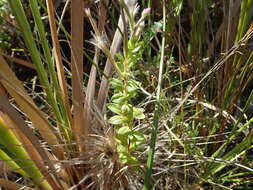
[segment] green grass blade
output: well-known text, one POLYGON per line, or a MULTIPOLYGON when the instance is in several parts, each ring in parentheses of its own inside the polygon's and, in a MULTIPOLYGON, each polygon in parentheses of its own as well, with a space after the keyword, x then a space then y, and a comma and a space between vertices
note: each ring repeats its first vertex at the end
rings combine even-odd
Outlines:
MULTIPOLYGON (((237 31, 235 42, 236 43, 238 43, 243 37, 247 31, 249 27, 250 23, 250 18, 252 17, 253 13, 253 1, 251 0, 245 0, 241 2, 240 16, 237 31)), ((226 109, 230 104, 234 96, 233 96, 235 89, 237 81, 238 81, 237 72, 240 68, 244 66, 245 61, 243 61, 242 56, 243 55, 237 54, 236 54, 232 63, 233 69, 234 72, 230 73, 232 74, 228 82, 227 88, 225 90, 225 94, 223 107, 226 109)), ((250 64, 252 57, 252 55, 251 54, 246 62, 246 64, 250 64)), ((241 80, 241 78, 238 79, 241 80)))
POLYGON ((237 42, 242 38, 246 31, 248 27, 250 19, 253 13, 252 11, 253 9, 253 1, 251 0, 243 0, 241 4, 241 8, 240 12, 241 10, 240 17, 238 27, 238 31, 236 37, 236 42, 237 42))
POLYGON ((242 111, 242 113, 235 124, 232 129, 232 133, 231 134, 224 144, 219 147, 219 149, 211 156, 214 158, 218 157, 227 145, 233 141, 231 140, 233 140, 243 131, 248 127, 248 123, 247 123, 242 126, 237 130, 236 129, 238 126, 243 117, 243 113, 245 113, 248 108, 249 104, 252 102, 253 98, 253 90, 252 90, 250 95, 247 100, 245 105, 242 111))
MULTIPOLYGON (((35 164, 30 158, 25 150, 22 145, 13 133, 5 126, 4 122, 0 119, 0 145, 3 146, 4 152, 21 168, 28 174, 30 178, 31 178, 36 182, 38 186, 42 187, 44 189, 51 189, 50 185, 47 182, 35 164)), ((14 163, 11 162, 12 166, 15 166, 14 163)))
MULTIPOLYGON (((160 101, 160 97, 162 85, 162 81, 164 62, 165 42, 165 36, 163 36, 162 43, 161 56, 159 69, 159 73, 158 86, 156 98, 156 104, 154 113, 154 117, 152 127, 151 141, 148 154, 147 167, 146 173, 145 174, 143 190, 149 190, 150 188, 150 183, 152 172, 153 165, 154 159, 155 148, 156 144, 157 136, 157 131, 159 123, 160 112, 161 108, 160 101)), ((163 31, 165 34, 166 26, 166 14, 165 1, 163 1, 163 31)))
POLYGON ((59 90, 58 86, 58 82, 56 73, 54 67, 54 65, 51 54, 49 44, 46 38, 46 34, 41 17, 39 8, 37 0, 29 0, 30 4, 31 10, 33 14, 34 20, 36 24, 38 31, 39 36, 43 50, 45 58, 47 62, 50 75, 52 81, 51 82, 53 89, 56 88, 56 91, 59 90))
MULTIPOLYGON (((250 134, 240 143, 238 144, 230 151, 222 157, 222 160, 228 161, 232 161, 237 158, 237 156, 241 154, 244 151, 250 148, 253 142, 253 131, 251 130, 250 134)), ((215 174, 221 170, 225 167, 226 167, 226 164, 222 163, 212 163, 208 168, 208 172, 205 173, 204 178, 215 175, 215 174)), ((244 128, 250 126, 253 122, 253 118, 252 118, 241 128, 244 128)))
POLYGON ((48 79, 47 73, 43 66, 40 53, 38 50, 32 34, 31 29, 25 14, 22 4, 20 0, 8 0, 9 3, 13 14, 14 14, 16 20, 19 25, 21 31, 26 45, 29 50, 32 60, 36 67, 37 72, 41 83, 42 84, 47 95, 48 100, 56 116, 56 119, 61 123, 63 123, 61 113, 58 106, 53 93, 49 82, 48 79))
POLYGON ((13 169, 13 171, 18 173, 25 177, 28 177, 28 174, 21 168, 20 167, 17 163, 8 156, 4 151, 5 150, 0 149, 0 160, 4 161, 9 167, 13 169))

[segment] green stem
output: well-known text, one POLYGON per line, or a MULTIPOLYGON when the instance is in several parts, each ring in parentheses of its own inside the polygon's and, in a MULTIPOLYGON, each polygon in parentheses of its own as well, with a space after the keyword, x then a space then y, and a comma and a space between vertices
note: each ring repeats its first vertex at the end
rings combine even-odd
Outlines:
MULTIPOLYGON (((143 190, 149 190, 150 188, 150 183, 152 172, 154 156, 156 143, 157 136, 157 132, 159 121, 161 107, 160 104, 160 96, 162 85, 162 79, 164 62, 165 42, 165 36, 163 36, 162 40, 161 55, 159 71, 158 88, 156 98, 156 105, 155 109, 154 118, 153 122, 152 127, 151 141, 149 150, 148 155, 147 166, 147 170, 145 174, 143 190)), ((163 0, 163 32, 165 35, 166 25, 166 14, 165 1, 163 0)))

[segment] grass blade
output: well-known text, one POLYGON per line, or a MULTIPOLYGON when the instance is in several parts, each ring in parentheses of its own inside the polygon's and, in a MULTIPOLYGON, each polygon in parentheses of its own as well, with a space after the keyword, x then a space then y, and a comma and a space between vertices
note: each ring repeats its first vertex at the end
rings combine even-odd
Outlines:
POLYGON ((0 179, 0 186, 4 188, 11 189, 18 189, 33 190, 40 190, 37 188, 31 188, 21 185, 5 179, 1 178, 0 179))
MULTIPOLYGON (((149 190, 150 188, 150 184, 152 173, 153 164, 154 160, 155 149, 157 137, 157 132, 159 121, 161 105, 160 104, 160 97, 162 86, 162 81, 164 62, 165 42, 165 37, 164 35, 162 41, 161 54, 159 70, 159 76, 157 89, 156 100, 156 104, 154 113, 154 117, 152 125, 151 138, 150 148, 149 148, 147 164, 147 169, 145 175, 143 190, 149 190)), ((166 16, 165 1, 163 0, 163 30, 164 34, 166 30, 166 16)))
POLYGON ((55 154, 58 158, 63 158, 63 151, 61 148, 53 146, 54 145, 59 144, 59 143, 56 136, 55 137, 55 132, 48 121, 38 108, 36 107, 31 99, 27 94, 24 89, 22 83, 17 79, 15 75, 4 60, 2 56, 0 56, 0 69, 1 71, 0 76, 2 76, 1 82, 5 88, 14 98, 16 102, 20 107, 27 115, 40 132, 42 136, 52 147, 52 149, 55 154), (5 75, 1 74, 5 72, 5 75))
MULTIPOLYGON (((9 156, 29 175, 37 184, 39 186, 45 189, 52 189, 41 173, 32 160, 31 160, 21 144, 11 131, 5 126, 4 122, 0 117, 0 132, 1 134, 0 143, 6 150, 7 148, 8 156, 9 156)), ((1 104, 1 108, 3 108, 2 106, 2 101, 1 104)), ((2 100, 3 99, 0 99, 1 102, 2 100)))
POLYGON ((70 111, 70 107, 68 98, 67 87, 64 74, 62 59, 60 48, 55 21, 54 8, 52 0, 46 0, 48 12, 50 26, 51 36, 52 34, 53 52, 56 61, 56 65, 59 83, 60 83, 61 92, 60 96, 59 96, 59 92, 57 92, 57 100, 59 100, 60 108, 61 121, 59 127, 63 132, 66 138, 66 139, 70 140, 71 139, 70 132, 68 129, 70 124, 72 123, 72 119, 70 111), (62 97, 63 101, 62 103, 61 99, 60 97, 62 97))
MULTIPOLYGON (((242 152, 248 150, 246 149, 250 149, 253 142, 253 131, 251 130, 250 134, 242 141, 238 144, 224 156, 223 155, 222 160, 229 161, 233 161, 238 158, 238 157, 242 152)), ((210 166, 209 167, 208 172, 205 173, 204 178, 215 175, 218 172, 223 169, 227 165, 220 163, 214 163, 210 166)), ((253 123, 253 118, 252 118, 241 128, 245 128, 249 126, 253 123)))
POLYGON ((62 120, 62 116, 54 96, 49 82, 48 80, 48 76, 46 70, 45 70, 42 62, 40 53, 37 48, 32 32, 23 8, 22 4, 20 0, 8 0, 9 3, 12 11, 14 15, 22 33, 25 43, 30 53, 32 60, 36 67, 36 70, 38 74, 40 81, 47 95, 48 100, 55 114, 56 118, 60 123, 64 123, 62 120))
MULTIPOLYGON (((118 28, 115 33, 113 39, 110 50, 111 55, 114 56, 119 50, 123 40, 121 30, 122 32, 124 27, 123 24, 122 15, 121 15, 118 22, 118 28)), ((100 111, 102 111, 105 105, 105 101, 108 94, 108 87, 109 83, 106 77, 104 76, 103 75, 102 79, 98 94, 97 102, 96 103, 100 111)), ((109 59, 107 59, 106 64, 104 69, 104 73, 106 76, 111 77, 112 73, 113 66, 109 59)))
MULTIPOLYGON (((72 35, 71 42, 71 60, 72 82, 72 91, 73 113, 73 128, 77 142, 83 141, 81 136, 87 136, 90 126, 87 126, 84 116, 84 109, 83 104, 84 106, 83 83, 83 33, 84 23, 83 25, 84 1, 82 0, 76 0, 71 2, 71 37, 72 35)), ((84 147, 79 145, 80 152, 84 147)))

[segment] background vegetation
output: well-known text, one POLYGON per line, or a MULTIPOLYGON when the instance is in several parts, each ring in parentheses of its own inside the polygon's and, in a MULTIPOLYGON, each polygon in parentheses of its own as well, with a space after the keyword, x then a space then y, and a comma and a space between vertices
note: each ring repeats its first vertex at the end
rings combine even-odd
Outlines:
POLYGON ((115 1, 105 0, 96 1, 82 0, 0 0, 0 156, 1 164, 0 189, 101 189, 105 190, 122 189, 174 189, 218 190, 223 189, 253 189, 253 132, 252 128, 253 116, 253 103, 252 79, 253 75, 252 32, 253 0, 119 0, 115 1))

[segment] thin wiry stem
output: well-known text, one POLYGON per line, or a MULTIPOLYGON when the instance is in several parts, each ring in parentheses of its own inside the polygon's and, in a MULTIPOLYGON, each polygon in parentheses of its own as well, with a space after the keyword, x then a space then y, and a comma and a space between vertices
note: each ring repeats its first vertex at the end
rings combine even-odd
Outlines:
MULTIPOLYGON (((154 118, 152 126, 152 132, 150 148, 148 154, 147 166, 147 170, 145 174, 145 176, 143 190, 147 190, 150 189, 150 181, 152 173, 153 164, 154 158, 155 148, 156 144, 157 132, 159 122, 160 110, 160 96, 162 85, 162 81, 164 62, 165 42, 165 36, 163 36, 162 41, 161 57, 160 61, 159 74, 157 92, 156 101, 156 105, 154 114, 154 118)), ((163 33, 165 33, 166 27, 166 14, 165 1, 163 0, 163 33)))

